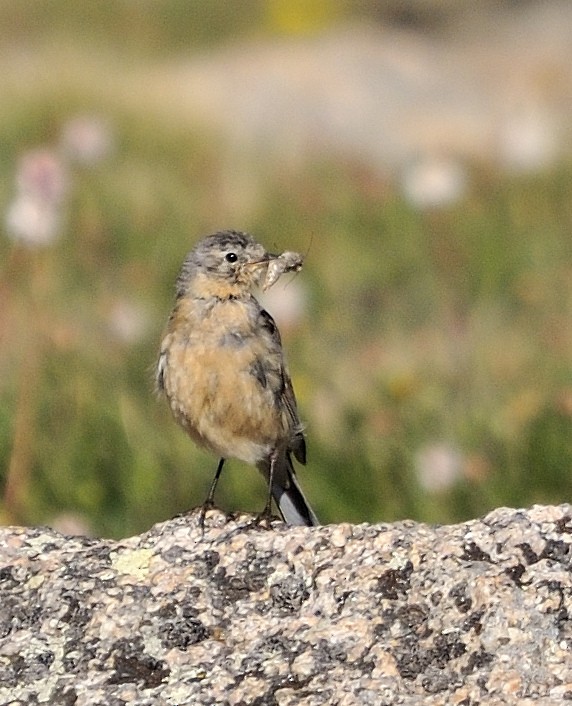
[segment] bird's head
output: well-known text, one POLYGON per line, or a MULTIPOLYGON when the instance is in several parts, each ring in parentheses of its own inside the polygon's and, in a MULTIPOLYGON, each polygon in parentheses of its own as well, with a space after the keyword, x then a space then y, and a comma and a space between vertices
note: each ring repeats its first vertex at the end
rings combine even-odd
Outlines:
POLYGON ((177 298, 189 294, 193 296, 206 297, 212 296, 223 298, 242 295, 261 283, 266 271, 268 262, 277 256, 270 254, 247 233, 229 230, 216 233, 201 239, 186 257, 177 281, 177 298))

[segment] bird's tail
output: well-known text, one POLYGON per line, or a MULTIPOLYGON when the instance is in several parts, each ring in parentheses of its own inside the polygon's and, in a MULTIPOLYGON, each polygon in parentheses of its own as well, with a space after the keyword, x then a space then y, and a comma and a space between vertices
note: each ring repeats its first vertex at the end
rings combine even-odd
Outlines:
MULTIPOLYGON (((317 517, 306 500, 298 483, 289 451, 277 459, 275 466, 272 494, 282 516, 285 522, 291 525, 306 526, 319 526, 319 522, 317 517)), ((268 480, 269 469, 267 465, 259 468, 268 480)))

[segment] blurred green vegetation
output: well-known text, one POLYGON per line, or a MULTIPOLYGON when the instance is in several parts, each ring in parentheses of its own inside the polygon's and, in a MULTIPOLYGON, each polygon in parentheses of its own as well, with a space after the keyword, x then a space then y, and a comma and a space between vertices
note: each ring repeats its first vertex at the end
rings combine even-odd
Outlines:
MULTIPOLYGON (((70 116, 96 108, 112 126, 115 147, 109 156, 91 167, 73 165, 70 172, 71 193, 62 235, 47 247, 29 248, 2 235, 0 242, 0 439, 1 521, 31 524, 50 523, 70 512, 96 533, 119 537, 135 533, 203 501, 217 460, 197 450, 172 420, 165 404, 154 396, 152 373, 163 326, 172 303, 174 281, 181 261, 196 239, 219 226, 249 230, 270 248, 309 251, 300 277, 307 295, 305 315, 282 335, 308 437, 309 463, 298 471, 306 494, 324 522, 392 520, 405 517, 443 523, 477 516, 496 506, 568 501, 572 493, 572 199, 572 164, 533 176, 502 175, 485 165, 472 165, 469 193, 456 205, 425 212, 412 208, 394 187, 359 164, 333 159, 294 169, 262 169, 255 182, 256 202, 245 211, 223 203, 228 166, 215 139, 183 125, 165 125, 152 116, 62 91, 56 100, 30 96, 1 107, 0 207, 5 211, 14 195, 18 156, 28 148, 55 143, 70 116), (439 477, 439 464, 426 450, 438 449, 453 471, 452 480, 432 486, 431 473, 439 477)), ((233 461, 224 472, 216 500, 225 509, 259 510, 264 503, 264 483, 255 470, 233 461)), ((169 3, 168 28, 157 29, 152 21, 159 3, 146 3, 132 32, 140 47, 179 47, 187 35, 178 33, 188 2, 169 3)), ((0 17, 4 33, 16 17, 29 35, 32 8, 71 8, 67 2, 26 3, 5 1, 0 17)), ((193 23, 219 41, 232 30, 227 21, 193 23)), ((82 29, 93 34, 120 31, 103 9, 101 18, 82 29)), ((260 2, 240 14, 239 28, 256 26, 260 2)), ((196 2, 196 20, 213 5, 196 2)), ((116 3, 126 11, 135 3, 116 3)))

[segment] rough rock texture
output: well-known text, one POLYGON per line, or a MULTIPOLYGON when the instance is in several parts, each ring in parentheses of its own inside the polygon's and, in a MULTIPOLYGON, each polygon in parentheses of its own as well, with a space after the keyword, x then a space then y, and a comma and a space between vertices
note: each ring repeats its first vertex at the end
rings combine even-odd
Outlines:
POLYGON ((49 529, 0 529, 0 705, 120 706, 124 704, 179 706, 187 704, 262 705, 447 704, 561 704, 572 697, 572 505, 521 510, 498 509, 484 518, 455 526, 431 527, 410 522, 392 524, 290 528, 276 521, 271 530, 254 525, 246 515, 230 520, 217 511, 208 514, 204 536, 194 514, 157 525, 144 535, 118 542, 63 536, 49 529))

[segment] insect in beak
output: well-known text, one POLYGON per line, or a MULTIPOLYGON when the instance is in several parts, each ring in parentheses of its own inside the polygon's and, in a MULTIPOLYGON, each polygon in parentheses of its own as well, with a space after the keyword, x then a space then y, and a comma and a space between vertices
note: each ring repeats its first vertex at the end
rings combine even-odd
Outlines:
POLYGON ((270 262, 278 258, 280 256, 270 253, 266 253, 262 258, 251 262, 245 263, 245 266, 250 267, 260 267, 266 265, 270 262))

